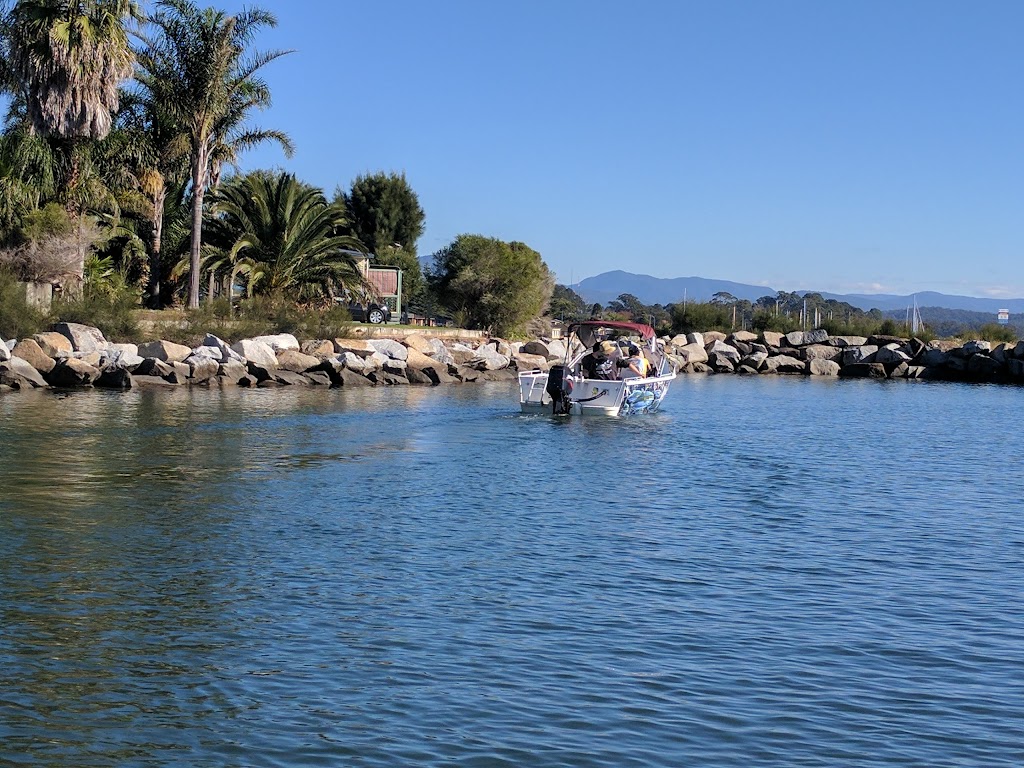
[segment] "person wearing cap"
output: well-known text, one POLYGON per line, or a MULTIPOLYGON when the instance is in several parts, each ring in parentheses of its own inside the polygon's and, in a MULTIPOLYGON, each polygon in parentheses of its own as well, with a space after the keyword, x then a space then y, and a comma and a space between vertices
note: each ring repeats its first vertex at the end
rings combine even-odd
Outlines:
POLYGON ((616 379, 616 371, 612 356, 615 351, 615 345, 607 341, 597 341, 593 346, 592 351, 585 356, 581 362, 585 378, 591 379, 612 380, 616 379))
POLYGON ((636 345, 631 344, 628 349, 629 356, 627 360, 627 366, 631 376, 644 378, 649 375, 650 369, 650 363, 643 354, 640 348, 636 345))

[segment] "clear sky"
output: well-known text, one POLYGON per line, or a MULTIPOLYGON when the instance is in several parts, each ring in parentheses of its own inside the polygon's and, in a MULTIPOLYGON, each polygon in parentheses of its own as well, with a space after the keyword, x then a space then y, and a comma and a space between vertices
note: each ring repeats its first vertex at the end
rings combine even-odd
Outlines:
POLYGON ((667 277, 696 275, 798 290, 907 293, 924 289, 983 296, 1024 297, 1024 2, 919 0, 651 0, 626 3, 601 0, 289 0, 260 0, 280 23, 258 41, 259 47, 297 50, 266 68, 275 103, 257 122, 290 132, 298 151, 289 161, 275 148, 249 153, 243 167, 281 166, 331 192, 364 171, 405 171, 427 214, 427 228, 418 250, 430 254, 464 232, 524 242, 538 250, 563 283, 615 269, 667 277))

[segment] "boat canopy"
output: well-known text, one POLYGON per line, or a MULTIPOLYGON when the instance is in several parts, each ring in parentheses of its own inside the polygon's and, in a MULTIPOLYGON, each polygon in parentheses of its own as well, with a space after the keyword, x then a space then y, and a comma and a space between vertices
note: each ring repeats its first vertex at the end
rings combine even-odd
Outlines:
POLYGON ((569 328, 570 334, 576 334, 582 343, 589 348, 595 341, 602 340, 603 336, 600 332, 604 330, 621 331, 631 334, 636 334, 646 341, 652 339, 655 335, 654 329, 649 325, 637 323, 612 321, 591 320, 572 324, 569 328))

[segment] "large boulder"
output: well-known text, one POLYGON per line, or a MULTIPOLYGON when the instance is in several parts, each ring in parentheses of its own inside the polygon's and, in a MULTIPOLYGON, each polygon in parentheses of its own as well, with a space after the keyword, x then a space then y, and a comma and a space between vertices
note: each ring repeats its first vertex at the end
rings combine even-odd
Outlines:
POLYGON ((255 337, 254 340, 262 342, 272 348, 275 353, 288 349, 293 350, 300 350, 300 344, 294 335, 286 333, 268 335, 255 337))
POLYGON ((862 336, 844 335, 846 336, 834 336, 829 338, 827 343, 833 346, 842 347, 862 346, 867 344, 867 338, 862 336))
POLYGON ((189 377, 192 383, 196 383, 208 380, 218 375, 221 364, 216 360, 209 356, 201 355, 192 355, 184 361, 190 368, 189 377))
POLYGON ((983 352, 977 352, 968 359, 967 371, 982 378, 987 378, 999 374, 1002 370, 1002 365, 983 352))
POLYGON ((761 337, 762 340, 765 345, 770 348, 779 348, 782 342, 783 336, 781 333, 766 330, 762 332, 761 337))
POLYGON ((73 345, 70 339, 63 334, 55 331, 51 331, 37 334, 32 337, 47 356, 54 359, 70 357, 74 351, 73 345))
POLYGON ((675 357, 678 358, 683 366, 693 363, 704 363, 708 361, 708 355, 704 346, 696 343, 691 343, 677 349, 675 357))
POLYGON ((567 348, 565 342, 561 339, 553 339, 547 343, 549 361, 560 361, 565 359, 567 354, 567 348))
POLYGON ((803 333, 803 345, 822 344, 827 342, 829 338, 829 335, 827 331, 823 329, 813 329, 803 333))
POLYGON ((47 381, 54 387, 68 387, 89 386, 99 378, 101 370, 74 357, 59 361, 46 376, 47 381))
POLYGON ((805 369, 805 365, 804 361, 798 359, 787 355, 776 355, 766 358, 762 369, 764 373, 776 373, 780 374, 793 373, 804 373, 805 369))
POLYGON ((142 363, 136 369, 134 373, 140 376, 149 376, 165 378, 175 372, 171 364, 155 358, 144 358, 142 363))
POLYGON ((243 339, 231 345, 231 349, 242 357, 247 363, 251 363, 267 369, 273 369, 277 367, 277 356, 272 346, 256 339, 243 339))
POLYGON ((521 371, 538 369, 543 370, 548 370, 551 364, 546 356, 519 352, 513 354, 512 359, 516 366, 517 370, 521 371))
POLYGON ((731 334, 728 340, 732 342, 751 343, 756 342, 758 338, 757 334, 747 331, 740 330, 742 331, 736 331, 731 334))
POLYGON ((878 348, 872 345, 865 345, 857 347, 849 347, 843 348, 842 357, 842 366, 846 366, 863 363, 873 362, 874 356, 877 352, 878 348))
POLYGON ((786 334, 784 337, 786 344, 791 347, 799 347, 804 345, 804 331, 793 331, 786 334))
POLYGON ((713 356, 718 359, 725 359, 734 365, 739 362, 741 355, 737 349, 723 341, 715 340, 708 344, 705 348, 709 361, 713 356))
POLYGON ((364 358, 355 353, 349 351, 345 351, 338 354, 335 359, 346 369, 362 374, 374 369, 376 366, 370 360, 370 358, 364 358))
POLYGON ((138 353, 138 347, 134 344, 118 344, 110 343, 104 353, 101 360, 101 368, 111 365, 134 372, 144 359, 138 353))
POLYGON ((244 359, 242 355, 234 350, 223 340, 212 334, 207 334, 204 339, 202 344, 193 350, 194 353, 201 354, 212 358, 221 363, 232 361, 240 363, 244 363, 244 359))
POLYGON ((467 364, 476 357, 476 350, 464 344, 457 342, 450 347, 449 351, 455 364, 461 366, 467 364))
POLYGON ((807 371, 809 375, 834 377, 839 375, 841 369, 838 363, 828 359, 820 358, 813 358, 808 361, 807 366, 807 371))
POLYGON ((107 342, 102 333, 98 328, 76 323, 60 322, 53 327, 54 331, 63 335, 71 342, 73 351, 80 352, 93 352, 100 351, 106 347, 107 342))
POLYGON ((438 339, 429 339, 432 351, 425 353, 427 354, 440 362, 450 365, 454 365, 455 361, 452 355, 446 346, 438 339))
POLYGON ((971 340, 962 345, 962 356, 969 358, 977 354, 988 354, 991 350, 991 342, 980 340, 971 340))
POLYGON ((825 344, 814 344, 804 348, 803 353, 804 358, 809 361, 817 359, 832 361, 838 360, 842 353, 841 349, 837 347, 825 344))
POLYGON ((248 373, 246 365, 236 360, 229 360, 220 364, 217 372, 217 376, 232 384, 240 384, 243 380, 248 378, 248 373))
POLYGON ((5 362, 9 360, 11 356, 11 351, 4 340, 0 339, 0 362, 5 362))
POLYGON ((392 360, 405 361, 408 357, 408 347, 392 339, 369 339, 368 343, 373 350, 385 355, 392 360))
POLYGON ((466 363, 470 367, 482 371, 493 371, 508 368, 510 364, 510 358, 499 353, 493 346, 487 345, 482 345, 466 363))
POLYGON ((878 350, 874 356, 874 362, 886 364, 898 364, 908 362, 912 359, 910 356, 901 350, 899 345, 895 344, 890 344, 878 350))
POLYGON ((138 350, 138 355, 144 358, 153 358, 171 363, 176 362, 182 362, 192 354, 192 349, 187 346, 164 340, 158 340, 139 345, 138 350))
POLYGON ((301 343, 300 351, 304 354, 315 357, 321 360, 331 357, 335 354, 334 344, 332 340, 317 339, 319 340, 308 340, 301 343))
POLYGON ((725 341, 727 337, 724 333, 716 331, 707 331, 702 334, 703 340, 705 346, 715 341, 725 341))
POLYGON ((519 351, 521 355, 534 356, 542 357, 546 360, 548 359, 549 351, 547 344, 540 340, 532 340, 522 345, 519 351))
POLYGON ((884 365, 880 363, 870 362, 859 362, 842 366, 840 372, 840 376, 846 378, 864 378, 883 379, 887 378, 887 373, 884 365))
POLYGON ((0 384, 9 386, 16 389, 44 388, 49 385, 41 373, 28 362, 20 358, 12 356, 9 360, 0 363, 0 384))
POLYGON ((357 355, 364 358, 368 357, 376 352, 375 348, 371 347, 368 341, 359 339, 337 338, 333 340, 335 352, 340 354, 347 352, 357 355))
POLYGON ((320 359, 311 355, 308 355, 296 350, 285 349, 278 352, 277 356, 279 368, 285 370, 298 373, 304 373, 318 367, 322 363, 320 359))
POLYGON ((406 347, 413 349, 424 354, 430 354, 433 348, 430 339, 420 333, 413 333, 405 337, 402 341, 406 347))
POLYGON ((919 359, 920 365, 931 368, 944 366, 949 356, 949 353, 937 348, 927 348, 921 355, 919 359))
POLYGON ((37 341, 31 338, 27 338, 18 342, 11 354, 12 356, 17 357, 29 363, 38 371, 43 374, 47 374, 55 367, 56 363, 54 359, 46 354, 41 348, 37 341))
POLYGON ((760 370, 769 356, 766 352, 758 351, 754 351, 740 360, 740 366, 752 369, 756 372, 760 370))
POLYGON ((99 375, 94 383, 95 387, 114 389, 129 389, 133 387, 134 383, 132 375, 129 371, 114 364, 109 364, 102 368, 99 375))

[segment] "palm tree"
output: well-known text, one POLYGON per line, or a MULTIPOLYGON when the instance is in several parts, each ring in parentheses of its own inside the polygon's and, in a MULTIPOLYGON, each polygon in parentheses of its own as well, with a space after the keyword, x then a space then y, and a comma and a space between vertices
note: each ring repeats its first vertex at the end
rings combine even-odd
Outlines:
MULTIPOLYGON (((94 168, 88 166, 90 159, 81 149, 81 141, 103 139, 110 131, 113 113, 118 107, 118 85, 132 73, 134 59, 126 24, 140 17, 136 0, 19 0, 0 23, 7 60, 3 80, 23 104, 30 131, 49 139, 66 159, 60 195, 68 214, 79 215, 101 187, 96 186, 94 168)), ((79 257, 72 276, 80 283, 84 272, 85 247, 80 242, 79 257)))
POLYGON ((214 216, 210 224, 208 264, 227 270, 229 292, 236 275, 245 275, 248 295, 260 294, 289 297, 298 300, 326 300, 345 287, 364 283, 357 261, 363 246, 354 238, 342 233, 346 224, 342 208, 327 202, 321 190, 297 180, 293 174, 257 172, 231 179, 212 197, 214 216))
MULTIPOLYGON (((260 28, 276 26, 276 18, 260 8, 248 8, 233 16, 214 8, 200 9, 192 0, 158 0, 156 13, 149 20, 155 34, 143 37, 145 47, 137 53, 144 78, 139 80, 167 110, 169 115, 183 130, 190 143, 190 167, 193 199, 189 286, 189 307, 197 307, 199 302, 200 258, 202 249, 203 204, 216 147, 230 136, 231 129, 238 129, 240 136, 258 136, 264 132, 240 130, 252 110, 266 108, 270 103, 270 89, 258 75, 263 66, 289 52, 285 51, 251 52, 247 48, 260 28)), ((249 144, 243 141, 237 145, 240 150, 249 144)))

